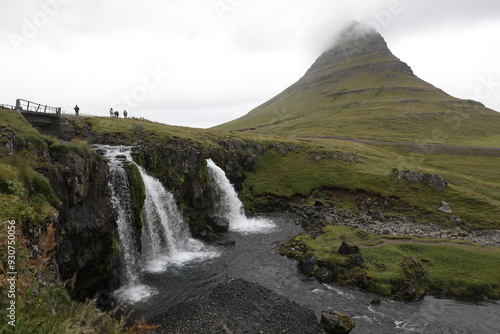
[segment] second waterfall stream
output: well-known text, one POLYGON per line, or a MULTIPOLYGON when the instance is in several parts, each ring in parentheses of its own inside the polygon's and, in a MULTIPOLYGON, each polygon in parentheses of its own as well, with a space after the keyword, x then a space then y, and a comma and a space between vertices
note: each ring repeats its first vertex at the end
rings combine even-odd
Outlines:
POLYGON ((234 188, 226 176, 225 172, 210 159, 208 159, 207 164, 211 185, 215 200, 213 204, 216 215, 227 218, 230 222, 229 229, 236 232, 247 233, 266 232, 272 230, 275 226, 273 222, 264 218, 249 218, 245 216, 242 202, 240 201, 234 188))

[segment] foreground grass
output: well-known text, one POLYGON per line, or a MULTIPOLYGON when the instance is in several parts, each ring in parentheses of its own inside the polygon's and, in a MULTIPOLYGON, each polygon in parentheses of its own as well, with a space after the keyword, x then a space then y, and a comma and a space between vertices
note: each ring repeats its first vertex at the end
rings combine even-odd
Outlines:
POLYGON ((466 297, 484 295, 497 300, 500 296, 500 249, 482 246, 469 242, 411 237, 380 236, 357 229, 339 226, 326 226, 323 234, 315 238, 306 238, 301 242, 306 246, 305 255, 313 255, 319 260, 329 262, 334 268, 338 268, 338 281, 349 284, 355 282, 364 275, 372 282, 368 290, 386 295, 396 294, 400 286, 408 279, 403 273, 402 264, 408 258, 414 259, 422 265, 426 279, 422 286, 425 291, 435 290, 447 295, 466 297), (347 256, 331 252, 338 250, 343 241, 348 241, 360 247, 360 254, 363 260, 363 266, 346 267, 347 256))

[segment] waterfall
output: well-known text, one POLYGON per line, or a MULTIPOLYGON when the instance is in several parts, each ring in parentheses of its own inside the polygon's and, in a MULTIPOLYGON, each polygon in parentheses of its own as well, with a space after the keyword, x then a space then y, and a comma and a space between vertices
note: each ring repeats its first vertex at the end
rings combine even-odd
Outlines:
POLYGON ((273 222, 264 218, 247 218, 244 213, 243 204, 239 199, 233 185, 231 184, 224 171, 210 159, 207 160, 207 165, 209 173, 209 178, 212 186, 214 197, 214 210, 216 215, 227 218, 230 222, 230 230, 242 233, 253 233, 264 232, 272 230, 275 226, 273 222))
POLYGON ((155 292, 141 283, 141 272, 162 272, 172 265, 181 266, 189 262, 197 261, 215 257, 218 253, 207 250, 203 243, 190 237, 187 225, 178 209, 173 195, 164 188, 160 181, 147 174, 142 167, 137 165, 145 186, 146 194, 143 210, 144 225, 140 237, 143 252, 139 252, 139 247, 133 226, 132 202, 127 174, 124 168, 126 162, 133 162, 130 147, 100 146, 105 151, 111 176, 109 186, 111 190, 113 204, 118 213, 118 237, 121 248, 121 262, 123 287, 117 292, 120 297, 130 302, 136 302, 147 298, 155 292))
POLYGON ((160 181, 150 176, 138 165, 146 190, 146 199, 144 205, 143 212, 145 223, 142 235, 143 245, 143 253, 145 260, 146 270, 150 272, 159 272, 163 271, 170 265, 180 265, 195 260, 199 261, 219 255, 217 253, 207 250, 203 243, 190 237, 190 233, 184 220, 176 205, 175 200, 172 193, 166 191, 160 181))
POLYGON ((118 147, 116 148, 109 148, 106 155, 109 161, 108 164, 110 171, 110 181, 109 186, 112 196, 112 202, 118 214, 117 221, 118 238, 121 246, 122 268, 122 280, 128 285, 133 285, 137 283, 139 270, 138 265, 138 246, 135 241, 133 235, 133 230, 131 222, 133 221, 132 208, 132 202, 129 187, 128 177, 122 165, 127 157, 123 148, 118 147))

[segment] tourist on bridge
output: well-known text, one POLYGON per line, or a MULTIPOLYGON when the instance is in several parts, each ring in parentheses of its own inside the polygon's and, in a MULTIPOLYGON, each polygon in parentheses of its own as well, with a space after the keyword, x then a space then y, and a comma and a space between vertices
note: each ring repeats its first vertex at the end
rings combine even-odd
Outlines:
POLYGON ((79 109, 78 105, 75 105, 74 109, 75 111, 76 116, 79 116, 79 112, 80 108, 79 109))
POLYGON ((126 110, 124 110, 123 114, 125 119, 126 117, 127 119, 128 114, 126 110))

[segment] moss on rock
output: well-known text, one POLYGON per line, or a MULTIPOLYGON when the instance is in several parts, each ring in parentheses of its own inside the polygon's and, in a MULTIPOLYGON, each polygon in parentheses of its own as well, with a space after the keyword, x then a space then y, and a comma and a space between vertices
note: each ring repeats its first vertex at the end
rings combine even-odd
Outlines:
POLYGON ((139 169, 136 164, 131 162, 126 164, 124 168, 127 174, 132 202, 132 210, 134 222, 134 228, 136 232, 134 235, 136 236, 136 245, 138 245, 139 249, 142 249, 141 242, 141 232, 144 225, 144 220, 143 216, 142 211, 146 197, 146 189, 141 175, 139 169))

